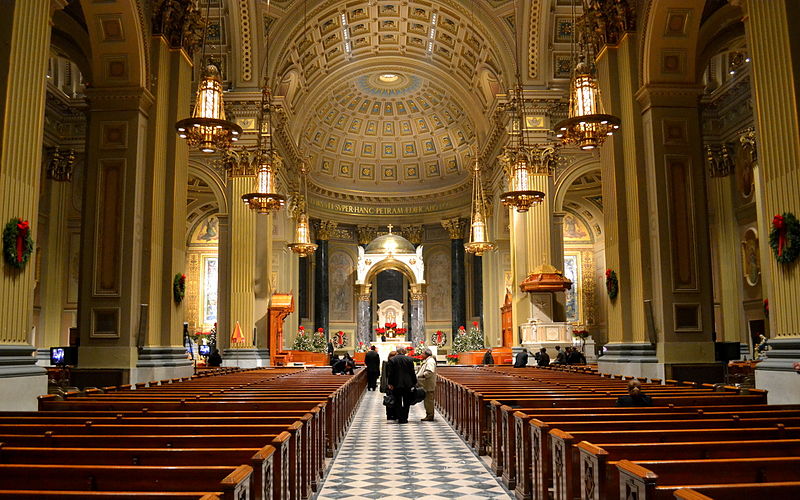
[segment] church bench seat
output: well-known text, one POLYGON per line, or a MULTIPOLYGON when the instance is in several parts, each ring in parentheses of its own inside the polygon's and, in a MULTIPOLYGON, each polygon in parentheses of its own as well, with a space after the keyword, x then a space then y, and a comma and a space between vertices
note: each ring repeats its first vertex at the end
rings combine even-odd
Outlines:
POLYGON ((794 500, 800 497, 800 482, 795 481, 787 482, 752 483, 730 484, 717 484, 695 485, 689 488, 683 487, 679 488, 673 487, 656 487, 660 490, 673 491, 674 498, 681 500, 740 500, 744 498, 768 498, 772 500, 794 500))
MULTIPOLYGON (((530 476, 535 496, 537 486, 545 490, 555 479, 556 473, 565 478, 570 475, 569 470, 563 471, 579 461, 578 451, 571 446, 581 441, 626 444, 713 441, 737 441, 787 439, 800 439, 800 427, 786 427, 781 424, 764 428, 749 427, 731 428, 693 428, 673 429, 665 425, 659 428, 647 430, 634 430, 623 432, 609 429, 565 432, 563 429, 551 428, 549 424, 532 418, 529 423, 529 453, 525 455, 530 457, 530 476), (560 456, 555 454, 554 450, 560 451, 560 456)), ((521 463, 520 468, 524 471, 525 464, 521 463)))
POLYGON ((51 500, 74 499, 109 500, 208 500, 219 500, 223 492, 145 492, 139 491, 135 492, 123 491, 68 491, 22 490, 0 490, 0 499, 7 500, 51 500))
POLYGON ((172 466, 179 465, 206 466, 230 466, 240 464, 249 464, 253 469, 250 489, 254 498, 258 500, 271 500, 273 493, 273 458, 275 447, 268 445, 261 448, 194 448, 190 449, 168 448, 68 448, 46 447, 12 447, 0 443, 0 463, 43 464, 102 465, 172 466))
POLYGON ((800 488, 797 471, 800 466, 800 458, 788 456, 782 457, 710 459, 706 460, 620 461, 615 464, 619 471, 619 492, 629 492, 639 500, 671 499, 675 497, 675 492, 680 489, 689 488, 715 498, 721 498, 727 489, 728 497, 745 498, 749 494, 756 498, 768 498, 773 499, 796 498, 800 488))
POLYGON ((56 491, 64 490, 131 491, 221 491, 221 500, 248 500, 252 498, 250 490, 250 480, 253 470, 249 465, 233 466, 208 466, 202 467, 184 466, 162 467, 136 466, 61 465, 11 464, 0 464, 0 489, 7 490, 23 485, 27 486, 36 485, 37 489, 56 491))
MULTIPOLYGON (((567 484, 571 484, 572 492, 580 492, 583 498, 598 498, 594 494, 590 495, 588 490, 596 491, 600 500, 609 500, 616 497, 619 485, 618 468, 608 465, 624 459, 634 461, 658 458, 659 460, 704 459, 712 459, 756 457, 800 456, 800 439, 788 439, 787 440, 713 441, 666 443, 639 443, 595 444, 584 441, 572 445, 579 453, 579 460, 575 462, 573 457, 571 463, 564 468, 567 484)), ((564 497, 569 497, 569 490, 564 497)))

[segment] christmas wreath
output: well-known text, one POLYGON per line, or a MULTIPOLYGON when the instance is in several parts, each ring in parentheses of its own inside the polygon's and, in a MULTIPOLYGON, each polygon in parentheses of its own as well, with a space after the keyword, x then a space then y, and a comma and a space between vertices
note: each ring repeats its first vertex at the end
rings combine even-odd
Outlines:
POLYGON ((347 339, 346 335, 343 331, 339 331, 334 334, 333 341, 333 345, 337 348, 341 349, 346 345, 347 339))
POLYGON ((619 290, 619 284, 616 272, 608 268, 605 273, 606 279, 606 287, 607 293, 610 299, 613 300, 617 297, 619 290))
POLYGON ((185 295, 186 287, 186 275, 179 273, 175 275, 173 282, 173 296, 175 303, 179 305, 182 301, 185 295))
POLYGON ((782 264, 791 264, 800 254, 800 223, 793 213, 789 212, 784 212, 783 214, 775 215, 772 221, 772 226, 769 236, 769 243, 777 261, 782 264))
POLYGON ((34 243, 30 234, 30 225, 28 221, 17 218, 12 218, 6 225, 3 234, 3 253, 4 259, 8 265, 17 269, 22 270, 27 263, 33 251, 34 243))

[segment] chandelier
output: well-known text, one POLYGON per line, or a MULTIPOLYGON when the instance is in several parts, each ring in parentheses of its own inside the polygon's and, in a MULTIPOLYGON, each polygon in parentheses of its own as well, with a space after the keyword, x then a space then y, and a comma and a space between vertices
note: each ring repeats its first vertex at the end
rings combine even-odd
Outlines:
POLYGON ((295 208, 295 215, 296 221, 294 241, 287 245, 291 251, 297 254, 301 257, 306 257, 314 253, 318 246, 311 241, 308 217, 306 210, 307 188, 307 178, 308 168, 305 162, 300 162, 301 180, 303 193, 298 193, 295 208))
POLYGON ((487 206, 480 175, 480 164, 476 154, 474 165, 474 173, 471 220, 469 240, 464 246, 467 252, 480 256, 484 253, 495 249, 495 244, 488 240, 487 231, 484 213, 487 206))
MULTIPOLYGON (((178 121, 175 126, 179 137, 187 140, 189 147, 197 147, 202 153, 213 153, 230 148, 233 142, 237 141, 243 130, 240 126, 226 119, 224 107, 222 81, 219 67, 209 59, 202 71, 196 95, 195 104, 191 117, 178 121)), ((202 38, 202 52, 201 61, 205 61, 205 54, 206 34, 209 22, 209 15, 211 0, 208 0, 205 23, 202 38)))
POLYGON ((553 169, 555 157, 555 149, 549 146, 543 146, 527 143, 525 135, 525 121, 524 100, 522 86, 518 83, 514 90, 514 95, 507 107, 512 113, 512 127, 508 144, 498 158, 503 166, 506 174, 509 190, 501 194, 500 199, 504 206, 513 207, 520 213, 527 212, 531 206, 541 203, 545 197, 545 193, 533 188, 534 177, 540 175, 550 175, 553 169))
MULTIPOLYGON (((269 81, 269 50, 270 33, 267 29, 265 49, 266 55, 264 84, 262 89, 260 106, 258 118, 258 133, 256 150, 254 162, 255 166, 256 191, 242 195, 243 202, 248 205, 250 209, 260 214, 268 214, 279 209, 284 206, 286 199, 283 195, 278 194, 276 190, 276 175, 282 161, 273 147, 272 136, 272 98, 269 81)), ((267 16, 269 9, 269 0, 267 6, 267 16)))
MULTIPOLYGON (((588 41, 591 35, 587 32, 581 39, 577 61, 571 76, 568 118, 556 124, 554 128, 556 136, 564 145, 575 145, 584 151, 596 148, 602 145, 606 138, 619 128, 621 121, 618 117, 604 113, 599 89, 595 75, 594 65, 590 63, 591 57, 588 41)), ((572 43, 574 61, 576 49, 575 32, 578 26, 574 3, 572 7, 573 26, 572 43)), ((588 23, 583 23, 581 28, 585 31, 588 27, 588 23)))
POLYGON ((56 147, 49 150, 46 170, 48 178, 61 182, 69 182, 72 178, 76 158, 74 149, 63 149, 56 147))

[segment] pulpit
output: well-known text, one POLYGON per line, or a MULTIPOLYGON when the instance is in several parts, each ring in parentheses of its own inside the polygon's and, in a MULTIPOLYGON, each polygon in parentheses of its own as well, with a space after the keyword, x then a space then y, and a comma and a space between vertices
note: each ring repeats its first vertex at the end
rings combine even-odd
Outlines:
POLYGON ((283 323, 285 319, 290 313, 294 312, 293 294, 273 294, 271 298, 269 309, 269 345, 271 361, 272 366, 285 365, 290 360, 290 353, 284 349, 283 333, 283 323))

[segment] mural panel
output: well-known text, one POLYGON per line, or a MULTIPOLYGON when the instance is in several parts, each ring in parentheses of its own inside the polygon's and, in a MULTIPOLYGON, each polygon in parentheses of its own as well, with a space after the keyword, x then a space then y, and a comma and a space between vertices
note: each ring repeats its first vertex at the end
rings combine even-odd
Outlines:
POLYGON ((566 297, 565 307, 566 321, 572 323, 582 323, 581 304, 582 281, 581 280, 581 258, 580 253, 565 252, 564 259, 564 276, 571 280, 573 284, 571 288, 566 291, 566 297))
POLYGON ((354 286, 355 268, 353 258, 347 253, 343 251, 333 251, 329 258, 329 266, 330 276, 329 280, 330 314, 330 321, 335 321, 350 322, 354 321, 354 286))
POLYGON ((427 288, 426 313, 426 321, 449 321, 451 317, 451 269, 449 251, 438 250, 432 252, 427 256, 425 256, 425 268, 427 288))

